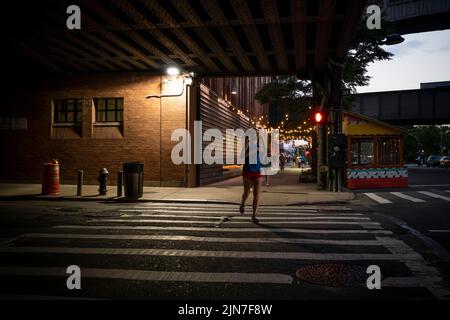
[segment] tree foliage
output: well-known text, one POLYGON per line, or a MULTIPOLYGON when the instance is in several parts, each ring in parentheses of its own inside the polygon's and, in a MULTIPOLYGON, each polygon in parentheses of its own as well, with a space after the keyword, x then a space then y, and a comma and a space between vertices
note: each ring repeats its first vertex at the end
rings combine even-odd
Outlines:
POLYGON ((394 55, 386 50, 380 43, 380 40, 382 40, 392 33, 392 24, 387 21, 383 21, 381 30, 369 30, 366 26, 364 18, 355 33, 344 61, 343 80, 347 88, 350 88, 354 92, 356 91, 356 87, 368 85, 371 77, 367 74, 367 69, 370 64, 377 61, 390 60, 394 55))
POLYGON ((407 134, 405 140, 405 158, 410 161, 412 161, 416 158, 418 153, 422 151, 427 155, 438 154, 438 155, 449 150, 450 146, 450 126, 441 126, 432 125, 428 126, 415 126, 408 128, 407 134))
MULTIPOLYGON (((369 30, 366 25, 366 20, 362 19, 360 24, 353 37, 349 49, 343 62, 343 81, 348 88, 355 92, 357 86, 365 86, 369 84, 370 77, 367 73, 367 69, 370 64, 376 61, 388 60, 392 58, 393 54, 385 50, 379 42, 392 32, 391 24, 387 21, 383 21, 381 30, 369 30)), ((304 98, 312 96, 312 88, 311 81, 298 79, 296 76, 281 76, 274 78, 272 83, 266 85, 254 96, 260 103, 269 103, 274 106, 280 108, 279 112, 293 112, 296 107, 303 114, 310 101, 304 98)))

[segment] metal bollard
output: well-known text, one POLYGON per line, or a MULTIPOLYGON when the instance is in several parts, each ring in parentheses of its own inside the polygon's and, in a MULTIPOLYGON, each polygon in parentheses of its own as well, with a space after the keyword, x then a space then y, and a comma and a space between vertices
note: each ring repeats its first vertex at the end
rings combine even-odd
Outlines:
POLYGON ((117 197, 122 197, 123 181, 123 172, 121 171, 118 172, 117 183, 117 197))
POLYGON ((83 170, 79 170, 78 172, 77 181, 77 196, 82 196, 82 190, 83 182, 84 178, 83 177, 84 173, 83 170))
POLYGON ((99 175, 98 182, 99 180, 99 195, 106 195, 107 193, 107 182, 109 173, 107 169, 106 168, 102 168, 104 169, 100 170, 99 175))

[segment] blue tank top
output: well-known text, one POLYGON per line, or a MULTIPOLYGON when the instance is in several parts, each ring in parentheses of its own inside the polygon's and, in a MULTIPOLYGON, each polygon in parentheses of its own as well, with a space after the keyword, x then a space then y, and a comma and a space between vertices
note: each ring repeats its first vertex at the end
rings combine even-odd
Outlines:
POLYGON ((245 158, 245 163, 243 167, 243 172, 250 173, 259 173, 261 172, 262 164, 260 160, 259 151, 257 154, 257 163, 255 164, 250 164, 250 158, 248 157, 245 158))

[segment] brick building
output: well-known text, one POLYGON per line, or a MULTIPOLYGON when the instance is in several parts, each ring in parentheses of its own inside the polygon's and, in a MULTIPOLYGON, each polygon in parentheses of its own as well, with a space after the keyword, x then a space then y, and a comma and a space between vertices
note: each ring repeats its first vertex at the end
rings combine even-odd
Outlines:
POLYGON ((220 180, 237 172, 221 166, 174 165, 171 160, 171 151, 176 142, 171 142, 171 133, 177 128, 188 128, 192 133, 194 120, 203 120, 203 130, 210 128, 248 128, 253 120, 267 115, 267 106, 254 101, 254 94, 271 79, 267 77, 251 78, 207 78, 193 81, 192 85, 187 85, 181 76, 174 77, 151 75, 143 73, 110 73, 100 74, 44 77, 45 82, 38 78, 21 79, 6 95, 6 106, 2 109, 0 117, 0 142, 4 151, 0 167, 0 181, 25 182, 41 182, 43 162, 55 158, 60 162, 61 183, 75 183, 78 170, 84 170, 86 183, 95 183, 100 169, 107 168, 113 184, 124 162, 137 161, 144 162, 145 186, 197 186, 220 180))

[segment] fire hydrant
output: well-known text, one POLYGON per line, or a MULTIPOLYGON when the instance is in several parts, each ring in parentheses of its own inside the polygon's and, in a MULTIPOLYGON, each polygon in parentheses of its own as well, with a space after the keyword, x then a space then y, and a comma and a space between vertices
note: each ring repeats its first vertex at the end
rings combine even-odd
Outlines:
POLYGON ((108 170, 106 168, 102 168, 104 169, 100 170, 98 179, 97 179, 99 183, 99 195, 106 195, 107 193, 107 182, 109 174, 108 170))

